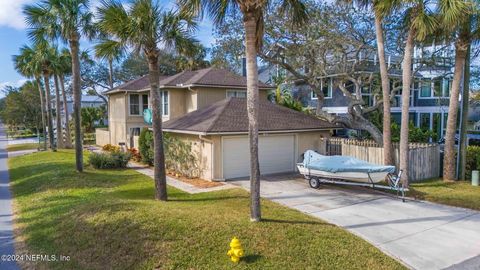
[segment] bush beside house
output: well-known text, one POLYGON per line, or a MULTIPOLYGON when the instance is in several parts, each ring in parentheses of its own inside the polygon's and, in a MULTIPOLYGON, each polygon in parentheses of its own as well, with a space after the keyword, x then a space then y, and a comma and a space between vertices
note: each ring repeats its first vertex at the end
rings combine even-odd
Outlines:
POLYGON ((153 165, 153 161, 154 157, 153 152, 153 132, 147 129, 147 128, 143 128, 139 136, 138 145, 139 143, 139 150, 142 162, 143 162, 149 165, 153 165))
POLYGON ((97 169, 107 169, 126 168, 131 156, 130 153, 120 152, 106 152, 104 153, 92 153, 89 158, 89 164, 93 167, 97 169))
MULTIPOLYGON (((193 178, 195 177, 199 177, 200 173, 198 163, 198 158, 192 147, 191 143, 182 140, 167 133, 164 133, 165 166, 168 171, 175 174, 179 174, 184 176, 193 178)), ((153 166, 153 132, 147 129, 143 129, 140 134, 139 139, 139 151, 142 162, 153 166)))

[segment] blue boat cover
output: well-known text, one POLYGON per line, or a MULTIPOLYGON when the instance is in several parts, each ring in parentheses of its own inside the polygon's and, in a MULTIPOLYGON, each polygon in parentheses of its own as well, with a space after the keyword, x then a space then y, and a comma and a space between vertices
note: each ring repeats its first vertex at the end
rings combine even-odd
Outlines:
POLYGON ((305 168, 318 170, 330 172, 334 173, 341 172, 360 172, 367 173, 380 172, 384 172, 395 173, 395 166, 386 166, 373 164, 353 157, 347 156, 326 156, 319 154, 312 150, 307 150, 304 154, 304 159, 303 164, 305 168))

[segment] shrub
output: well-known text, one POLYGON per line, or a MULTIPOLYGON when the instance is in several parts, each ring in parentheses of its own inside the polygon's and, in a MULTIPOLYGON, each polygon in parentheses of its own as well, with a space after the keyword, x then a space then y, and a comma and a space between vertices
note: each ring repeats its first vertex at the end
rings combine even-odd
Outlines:
POLYGON ((109 144, 107 144, 102 147, 103 152, 104 151, 111 152, 120 152, 121 149, 120 146, 109 144))
POLYGON ((97 169, 109 169, 122 168, 126 168, 131 156, 130 153, 118 152, 111 152, 109 153, 92 153, 89 158, 89 164, 97 169))
POLYGON ((165 133, 164 137, 165 163, 166 169, 185 176, 193 178, 194 177, 199 177, 198 160, 197 156, 194 152, 192 148, 192 143, 184 141, 176 137, 171 136, 167 133, 165 133))
POLYGON ((138 142, 139 144, 139 151, 141 158, 142 161, 150 165, 153 165, 154 154, 153 151, 154 150, 153 145, 153 132, 146 128, 144 128, 140 133, 138 142))
MULTIPOLYGON (((171 136, 167 133, 164 133, 164 141, 165 165, 167 170, 189 177, 199 177, 198 161, 198 157, 193 151, 192 144, 171 136)), ((153 132, 147 129, 143 129, 140 134, 139 139, 139 150, 142 161, 150 165, 153 165, 153 157, 154 151, 153 146, 153 132)))
POLYGON ((471 178, 471 171, 474 170, 479 170, 480 168, 480 146, 468 146, 467 148, 466 167, 466 176, 467 178, 471 178))
POLYGON ((131 158, 131 159, 137 162, 143 161, 142 160, 142 158, 139 152, 136 148, 130 148, 126 151, 128 151, 129 154, 130 152, 131 158))
MULTIPOLYGON (((430 130, 424 130, 414 125, 412 121, 409 124, 409 142, 422 143, 428 143, 430 138, 432 138, 433 142, 435 142, 439 139, 436 133, 430 130)), ((391 128, 392 138, 392 142, 399 142, 400 140, 400 131, 401 127, 397 123, 393 122, 391 128)))

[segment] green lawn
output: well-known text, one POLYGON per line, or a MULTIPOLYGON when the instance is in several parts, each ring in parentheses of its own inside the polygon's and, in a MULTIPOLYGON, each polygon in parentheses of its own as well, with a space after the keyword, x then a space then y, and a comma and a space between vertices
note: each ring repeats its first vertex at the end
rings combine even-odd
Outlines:
POLYGON ((264 222, 252 224, 249 220, 249 198, 247 192, 238 189, 191 195, 169 187, 169 203, 154 201, 153 180, 132 170, 94 170, 87 167, 84 173, 74 173, 74 153, 62 150, 56 153, 44 152, 12 158, 9 163, 15 202, 17 235, 20 235, 20 253, 69 255, 72 259, 68 262, 53 262, 35 265, 30 268, 76 269, 233 269, 233 265, 226 254, 231 237, 236 236, 242 241, 246 256, 234 269, 403 269, 404 267, 363 240, 337 227, 268 201, 262 201, 264 222))
POLYGON ((7 151, 11 152, 12 151, 30 150, 31 149, 38 149, 39 145, 38 143, 25 143, 23 144, 12 144, 7 146, 7 151))
POLYGON ((407 195, 421 199, 438 203, 480 210, 480 187, 476 187, 471 185, 470 181, 445 182, 441 179, 437 179, 418 183, 413 183, 409 186, 411 191, 407 195))

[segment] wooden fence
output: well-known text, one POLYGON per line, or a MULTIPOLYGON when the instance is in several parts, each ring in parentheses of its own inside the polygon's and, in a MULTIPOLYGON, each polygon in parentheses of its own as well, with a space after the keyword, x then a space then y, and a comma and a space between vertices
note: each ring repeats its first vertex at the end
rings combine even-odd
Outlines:
MULTIPOLYGON (((441 169, 440 164, 440 148, 438 144, 422 143, 410 143, 409 148, 409 164, 408 169, 410 181, 418 181, 431 178, 439 178, 441 169)), ((326 152, 327 155, 337 155, 352 156, 362 160, 377 164, 383 164, 384 156, 383 148, 371 140, 359 140, 336 138, 329 138, 324 140, 326 152)), ((399 167, 399 143, 393 143, 395 165, 398 170, 399 167)))

